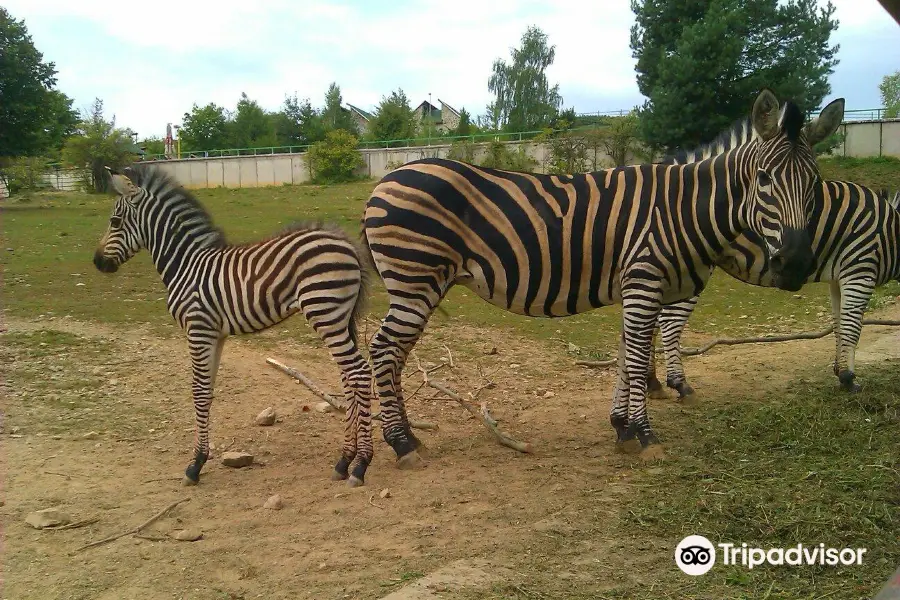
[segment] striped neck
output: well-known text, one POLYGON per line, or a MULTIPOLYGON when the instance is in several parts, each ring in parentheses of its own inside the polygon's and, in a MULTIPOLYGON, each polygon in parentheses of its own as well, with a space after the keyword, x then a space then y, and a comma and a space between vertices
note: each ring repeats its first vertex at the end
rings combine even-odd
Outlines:
POLYGON ((220 249, 227 245, 223 234, 213 223, 211 218, 199 202, 180 188, 166 190, 160 197, 149 193, 140 205, 142 229, 142 233, 153 262, 165 285, 169 287, 186 263, 196 258, 198 251, 220 249))

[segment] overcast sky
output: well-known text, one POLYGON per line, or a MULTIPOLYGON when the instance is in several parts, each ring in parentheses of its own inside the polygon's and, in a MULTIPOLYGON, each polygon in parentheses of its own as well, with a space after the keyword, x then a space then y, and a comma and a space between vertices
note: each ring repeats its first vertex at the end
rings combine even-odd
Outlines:
MULTIPOLYGON (((328 82, 338 81, 344 101, 369 110, 391 91, 402 86, 414 107, 431 93, 435 104, 440 98, 457 109, 464 107, 476 116, 491 99, 486 86, 495 57, 507 58, 528 25, 538 24, 556 47, 556 61, 547 72, 551 82, 558 82, 565 104, 581 112, 629 108, 644 101, 636 86, 628 35, 633 19, 628 0, 481 1, 459 0, 428 3, 396 0, 377 2, 282 0, 154 0, 142 3, 126 3, 109 0, 2 0, 14 18, 24 19, 38 49, 58 67, 58 88, 75 99, 75 108, 85 109, 96 96, 104 100, 108 115, 115 114, 118 126, 129 126, 142 136, 163 136, 167 122, 179 123, 192 104, 213 102, 232 109, 243 91, 267 109, 278 109, 287 93, 310 98, 314 106, 322 105, 328 82)), ((832 78, 832 97, 845 96, 848 109, 880 107, 878 85, 883 75, 900 69, 900 29, 875 0, 833 0, 841 23, 832 41, 840 44, 839 64, 832 78)))

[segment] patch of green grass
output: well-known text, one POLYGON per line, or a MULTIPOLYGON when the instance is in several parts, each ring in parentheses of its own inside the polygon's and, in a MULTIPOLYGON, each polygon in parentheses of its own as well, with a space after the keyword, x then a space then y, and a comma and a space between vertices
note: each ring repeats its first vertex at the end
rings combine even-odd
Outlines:
MULTIPOLYGON (((7 411, 10 425, 22 427, 29 434, 37 433, 58 434, 89 431, 105 425, 101 420, 106 411, 112 408, 121 390, 113 369, 123 364, 117 345, 107 339, 82 336, 60 331, 47 329, 31 332, 6 333, 2 337, 2 349, 0 355, 4 363, 4 376, 9 386, 7 411)), ((144 423, 140 414, 132 412, 127 420, 112 417, 118 430, 141 431, 144 423)))
POLYGON ((891 157, 854 158, 849 157, 835 157, 831 158, 819 158, 819 164, 821 176, 826 179, 852 182, 877 189, 884 187, 892 192, 900 190, 900 159, 891 157))
MULTIPOLYGON (((5 306, 11 315, 29 318, 44 315, 69 315, 80 320, 124 324, 148 323, 163 334, 180 335, 165 307, 165 290, 146 252, 142 252, 113 275, 98 272, 92 264, 93 249, 105 230, 112 204, 110 196, 59 193, 38 195, 32 202, 2 206, 3 238, 0 248, 0 260, 5 272, 5 306)), ((375 183, 371 181, 329 186, 282 186, 265 188, 196 190, 197 195, 232 242, 245 242, 266 237, 295 221, 322 220, 337 224, 356 238, 366 199, 375 183)), ((688 330, 718 335, 744 335, 792 331, 818 328, 831 323, 827 284, 811 284, 797 294, 750 286, 717 271, 703 295, 688 330)), ((561 319, 532 318, 512 314, 489 304, 464 287, 453 288, 441 305, 447 314, 436 313, 432 320, 435 325, 469 324, 486 327, 496 326, 564 347, 570 342, 580 347, 585 357, 615 352, 622 311, 617 305, 561 319)), ((313 335, 300 316, 273 330, 275 341, 283 336, 298 340, 313 335)), ((382 318, 388 303, 382 285, 376 281, 369 307, 372 317, 382 318)), ((893 284, 877 290, 875 302, 883 304, 898 296, 900 286, 893 284)))
POLYGON ((656 573, 646 575, 644 583, 608 594, 610 598, 646 597, 651 581, 657 583, 656 598, 871 598, 881 587, 900 560, 897 532, 900 528, 900 472, 898 468, 897 441, 900 430, 900 400, 896 395, 896 370, 887 364, 866 370, 869 378, 865 392, 852 398, 836 390, 832 380, 819 374, 810 380, 801 380, 765 402, 742 400, 723 405, 705 405, 702 412, 673 413, 672 431, 693 431, 692 439, 676 442, 678 459, 643 477, 641 493, 630 496, 623 509, 623 529, 638 538, 671 540, 669 551, 659 557, 656 573), (704 535, 715 544, 728 542, 763 548, 825 545, 829 547, 868 548, 861 566, 763 566, 752 569, 722 565, 720 551, 714 569, 702 577, 691 578, 680 573, 671 556, 678 541, 689 534, 704 535))

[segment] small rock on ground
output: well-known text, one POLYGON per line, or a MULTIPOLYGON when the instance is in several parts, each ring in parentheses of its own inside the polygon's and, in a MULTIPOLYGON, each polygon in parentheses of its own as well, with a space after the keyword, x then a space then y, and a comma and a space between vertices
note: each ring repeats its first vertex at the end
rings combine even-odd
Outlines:
POLYGON ((175 533, 173 537, 177 540, 182 541, 196 541, 202 538, 203 533, 199 530, 193 529, 183 529, 175 533))
POLYGON ((71 517, 65 513, 61 511, 56 507, 49 508, 33 512, 26 516, 26 523, 37 529, 42 529, 48 527, 52 527, 67 524, 71 522, 71 517))
POLYGON ((225 452, 222 456, 222 465, 230 467, 239 468, 251 465, 254 459, 253 455, 245 452, 225 452))
POLYGON ((392 494, 389 488, 386 488, 381 490, 379 494, 380 498, 385 499, 390 498, 392 494))
POLYGON ((270 426, 274 424, 277 416, 275 411, 273 407, 267 407, 261 412, 257 415, 256 420, 256 424, 260 426, 270 426))
POLYGON ((92 440, 90 439, 95 439, 100 435, 95 431, 91 431, 86 433, 82 436, 85 439, 92 440))
POLYGON ((315 408, 317 412, 324 413, 332 412, 335 409, 327 402, 321 402, 316 404, 315 408))
POLYGON ((275 494, 266 500, 264 504, 264 508, 269 509, 276 510, 280 510, 283 506, 283 502, 279 494, 275 494))
POLYGON ((544 393, 543 397, 546 399, 552 398, 555 397, 555 392, 551 391, 548 391, 544 393))

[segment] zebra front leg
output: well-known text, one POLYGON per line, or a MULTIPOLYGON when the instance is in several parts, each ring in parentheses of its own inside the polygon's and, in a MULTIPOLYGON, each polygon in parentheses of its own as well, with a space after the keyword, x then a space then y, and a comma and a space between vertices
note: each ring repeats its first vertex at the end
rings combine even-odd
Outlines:
POLYGON ((637 437, 641 447, 641 455, 644 460, 660 459, 664 457, 661 445, 651 426, 647 412, 646 393, 646 378, 651 348, 652 332, 660 310, 658 300, 644 297, 639 297, 630 301, 626 296, 623 300, 623 309, 625 360, 628 382, 628 433, 637 437))
POLYGON ((628 429, 628 408, 629 382, 625 365, 625 351, 624 332, 621 332, 619 345, 617 375, 610 417, 610 422, 616 432, 616 447, 617 451, 629 453, 636 453, 640 451, 640 445, 634 432, 628 429))
POLYGON ((841 328, 841 290, 839 280, 831 280, 829 285, 831 309, 832 309, 832 320, 833 334, 835 341, 835 356, 833 364, 833 371, 835 376, 838 377, 841 369, 842 357, 841 328))
POLYGON ((194 457, 190 465, 185 469, 184 485, 196 485, 199 481, 200 472, 209 457, 209 416, 215 382, 225 338, 219 332, 192 329, 187 333, 192 366, 192 394, 196 418, 194 457))
MULTIPOLYGON (((868 285, 861 285, 855 282, 843 284, 840 314, 840 345, 838 375, 841 390, 856 394, 863 388, 855 381, 855 352, 861 334, 863 314, 874 288, 868 285)), ((874 277, 870 281, 874 284, 874 277)))

